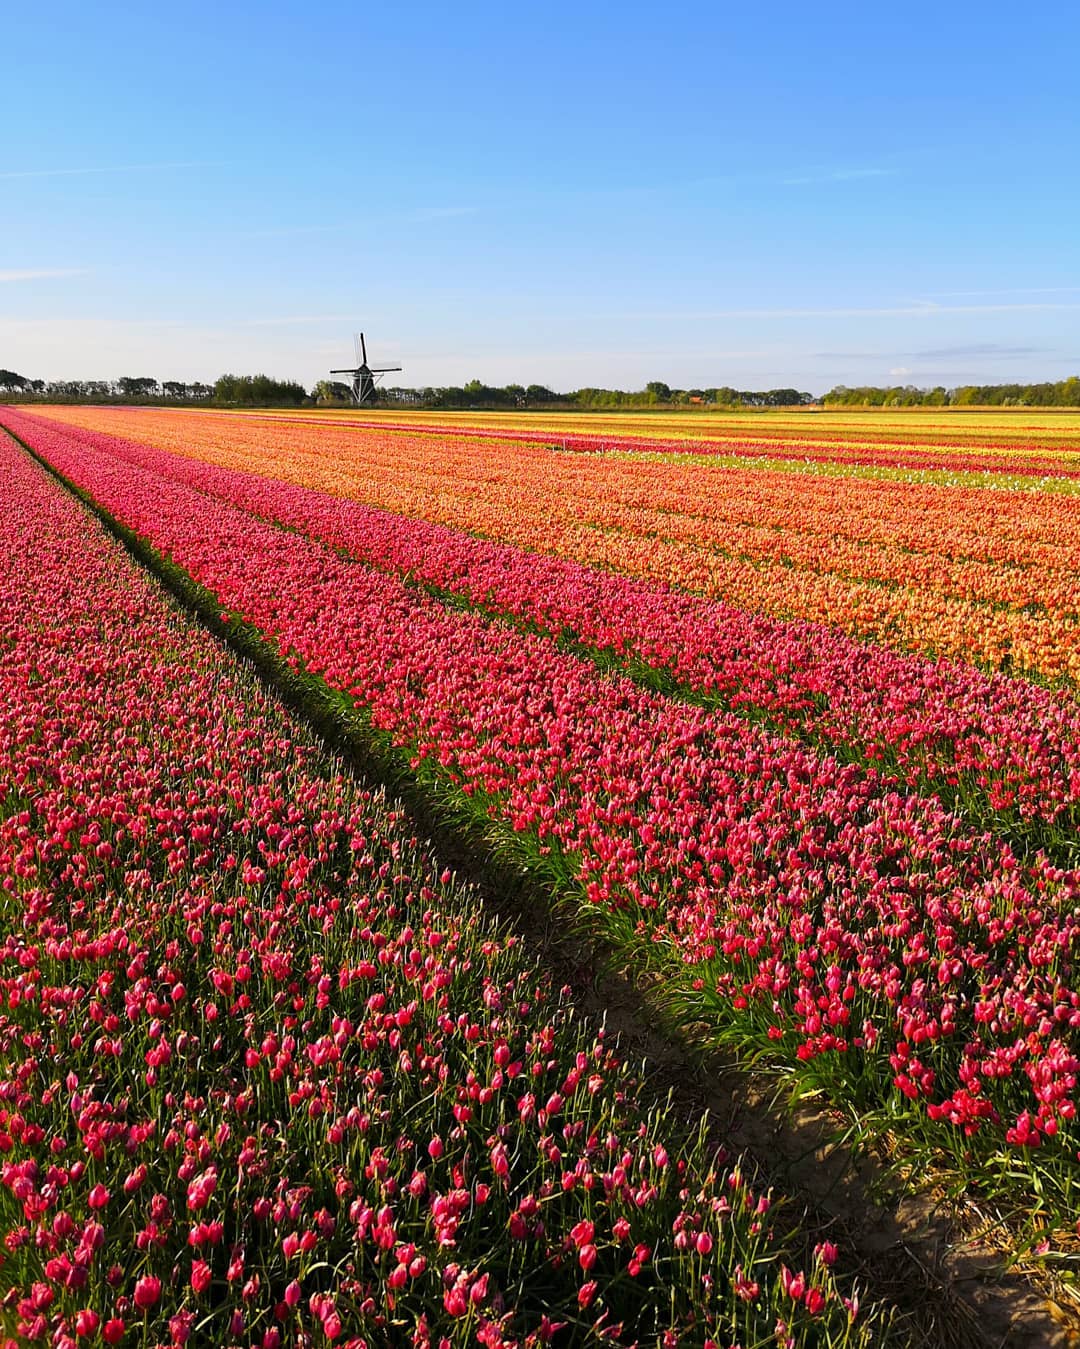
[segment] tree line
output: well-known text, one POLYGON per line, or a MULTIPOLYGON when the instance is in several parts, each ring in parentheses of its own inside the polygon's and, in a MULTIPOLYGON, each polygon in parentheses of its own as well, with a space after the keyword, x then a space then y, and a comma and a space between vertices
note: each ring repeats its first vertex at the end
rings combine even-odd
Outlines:
MULTIPOLYGON (((657 380, 636 391, 589 387, 562 393, 540 384, 491 386, 474 379, 464 385, 419 388, 376 388, 376 401, 385 406, 455 409, 486 408, 641 408, 675 406, 782 407, 808 405, 815 401, 812 395, 792 388, 745 392, 729 387, 679 389, 657 380)), ((222 375, 212 384, 127 376, 114 381, 92 380, 43 381, 0 369, 0 394, 22 398, 74 402, 198 402, 231 405, 299 405, 310 401, 347 404, 352 401, 349 386, 337 381, 322 380, 308 393, 299 382, 278 380, 265 375, 222 375)))
POLYGON ((228 374, 220 376, 214 384, 125 376, 113 381, 97 380, 71 380, 49 381, 28 378, 10 370, 0 369, 0 394, 44 401, 81 402, 210 402, 240 405, 301 404, 309 400, 309 395, 302 385, 293 381, 276 380, 265 375, 239 376, 228 374))
MULTIPOLYGON (((791 388, 747 392, 727 386, 679 389, 657 380, 636 391, 588 387, 561 393, 539 384, 491 386, 474 379, 464 385, 418 388, 376 388, 376 403, 383 406, 440 409, 486 409, 543 408, 563 410, 678 407, 775 408, 806 406, 817 402, 812 394, 791 388)), ((330 380, 319 381, 309 393, 300 382, 274 379, 266 375, 222 375, 212 384, 125 376, 113 381, 95 380, 45 381, 0 368, 0 395, 8 398, 68 402, 204 403, 234 406, 256 406, 351 403, 349 386, 330 380)), ((1019 406, 1040 407, 1080 407, 1080 376, 1056 382, 923 388, 912 386, 836 386, 819 401, 828 406, 877 407, 1019 406)))
POLYGON ((95 380, 55 380, 29 379, 12 371, 0 369, 0 392, 10 395, 67 401, 154 400, 200 401, 214 397, 215 386, 197 382, 191 383, 169 380, 160 382, 153 377, 122 377, 115 381, 95 380))
POLYGON ((1014 383, 995 385, 966 385, 951 389, 940 386, 928 389, 908 385, 888 387, 862 386, 854 388, 838 385, 822 398, 823 404, 835 406, 880 407, 1012 406, 1023 407, 1080 407, 1080 377, 1073 376, 1060 381, 1025 384, 1014 383))
MULTIPOLYGON (((489 386, 478 380, 473 380, 464 385, 409 389, 392 387, 377 390, 380 400, 389 405, 452 409, 487 408, 556 408, 566 410, 612 408, 655 408, 669 406, 779 407, 808 405, 815 401, 813 395, 793 389, 777 389, 766 391, 741 391, 728 387, 677 389, 659 381, 649 382, 643 390, 633 391, 588 387, 568 392, 557 392, 538 384, 523 385, 489 386)), ((315 387, 316 396, 323 401, 343 401, 349 397, 347 386, 325 382, 315 387)))

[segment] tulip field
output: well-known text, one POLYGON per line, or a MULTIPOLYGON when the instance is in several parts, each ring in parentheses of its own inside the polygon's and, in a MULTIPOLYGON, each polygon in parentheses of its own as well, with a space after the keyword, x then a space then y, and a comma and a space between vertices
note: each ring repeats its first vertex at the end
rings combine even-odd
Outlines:
POLYGON ((5 924, 0 970, 0 1223, 3 1227, 0 1324, 12 1343, 172 1345, 694 1343, 776 1343, 846 1345, 871 1343, 875 1320, 831 1274, 837 1248, 822 1240, 795 1265, 773 1230, 773 1206, 701 1132, 679 1128, 636 1103, 633 1081, 599 1028, 576 1021, 565 998, 478 909, 476 897, 437 864, 383 797, 349 776, 266 698, 254 676, 185 618, 70 496, 6 438, 0 456, 7 499, 19 502, 1 526, 0 859, 5 924))
POLYGON ((7 503, 0 535, 0 1336, 41 1345, 496 1345, 833 1346, 901 1343, 852 1256, 786 1196, 761 1188, 708 1121, 667 1111, 619 1048, 437 854, 385 791, 333 756, 235 653, 246 650, 333 708, 389 782, 405 780, 454 830, 524 874, 560 920, 640 982, 665 1028, 822 1104, 860 1147, 884 1146, 912 1173, 968 1193, 1067 1282, 1077 1278, 1080 1222, 1080 418, 1028 417, 551 418, 287 414, 39 406, 0 409, 0 471, 7 503), (224 643, 164 591, 162 580, 224 633, 224 643))

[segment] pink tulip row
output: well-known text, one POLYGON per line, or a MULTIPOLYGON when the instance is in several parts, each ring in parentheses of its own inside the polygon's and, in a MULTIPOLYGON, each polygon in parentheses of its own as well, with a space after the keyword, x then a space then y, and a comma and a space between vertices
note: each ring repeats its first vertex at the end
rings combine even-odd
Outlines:
POLYGON ((556 1343, 868 1345, 877 1333, 850 1287, 833 1276, 837 1247, 821 1241, 792 1272, 773 1229, 775 1209, 712 1149, 635 1102, 636 1085, 603 1037, 574 1018, 563 996, 410 834, 407 819, 349 778, 269 702, 249 673, 180 616, 66 493, 3 437, 0 473, 15 509, 0 518, 0 941, 0 1321, 8 1344, 291 1346, 533 1346, 556 1343))
POLYGON ((654 584, 591 569, 573 561, 545 556, 290 484, 72 427, 70 437, 264 518, 289 525, 373 567, 406 575, 498 614, 509 615, 553 636, 570 635, 581 644, 667 674, 688 692, 785 732, 810 738, 834 753, 881 765, 908 788, 936 794, 997 830, 1008 827, 1027 845, 1037 843, 1065 861, 1075 858, 1080 820, 1080 706, 1072 696, 954 662, 907 655, 853 639, 823 625, 776 620, 654 584))
POLYGON ((746 470, 718 469, 688 462, 550 454, 540 446, 454 439, 435 445, 431 439, 198 413, 65 408, 42 410, 43 418, 112 433, 198 458, 299 483, 585 563, 676 585, 753 611, 829 624, 892 647, 946 655, 965 662, 1080 685, 1080 500, 1046 493, 968 486, 911 485, 831 475, 793 475, 756 465, 746 470))
POLYGON ((956 1134, 1014 1146, 1048 1182, 1075 1161, 1080 998, 1074 965, 1080 944, 1080 878, 1040 856, 1021 864, 1007 843, 968 828, 934 799, 903 793, 874 771, 836 761, 731 715, 691 708, 607 676, 542 636, 518 633, 473 613, 452 612, 391 576, 378 574, 310 540, 50 429, 35 432, 32 443, 52 464, 214 594, 219 604, 275 639, 282 653, 352 696, 374 727, 408 752, 417 771, 449 784, 497 822, 506 836, 532 840, 542 865, 565 869, 573 889, 628 950, 651 951, 676 995, 680 987, 715 1024, 823 1081, 842 1100, 879 1105, 956 1134))

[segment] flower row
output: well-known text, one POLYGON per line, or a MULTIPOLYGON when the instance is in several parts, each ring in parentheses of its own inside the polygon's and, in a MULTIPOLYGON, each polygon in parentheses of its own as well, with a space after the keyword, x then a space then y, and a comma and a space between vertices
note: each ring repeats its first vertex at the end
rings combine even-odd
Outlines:
POLYGON ((468 422, 459 415, 382 413, 376 420, 358 410, 354 413, 323 415, 300 412, 272 412, 240 414, 295 425, 354 428, 437 436, 443 440, 460 437, 550 446, 573 453, 693 454, 736 459, 785 461, 827 467, 937 469, 956 474, 969 473, 1074 479, 1080 476, 1077 430, 1068 425, 1013 428, 999 420, 986 429, 925 421, 893 420, 879 412, 872 419, 833 417, 830 425, 802 414, 757 419, 750 434, 744 418, 652 414, 644 421, 640 416, 547 414, 538 430, 536 415, 489 414, 468 422))
POLYGON ((731 715, 687 707, 598 671, 542 636, 515 632, 472 613, 451 612, 398 580, 351 562, 325 547, 53 430, 34 432, 35 449, 215 595, 220 606, 260 628, 299 663, 351 695, 373 724, 411 754, 414 766, 485 810, 506 837, 531 841, 539 865, 556 871, 626 949, 651 950, 671 984, 691 991, 720 1034, 730 1031, 821 1081, 842 1101, 934 1123, 946 1148, 954 1137, 984 1135, 991 1150, 1010 1144, 1019 1153, 1011 1177, 1035 1167, 1032 1190, 1075 1166, 1080 1004, 1074 964, 1080 944, 1080 878, 1039 856, 1022 865, 1007 843, 966 827, 934 799, 904 794, 873 771, 825 757, 731 715))
POLYGON ((74 431, 73 436, 126 461, 272 521, 283 523, 374 567, 406 576, 488 611, 514 618, 554 636, 571 635, 582 646, 663 672, 692 694, 850 757, 888 767, 908 788, 936 793, 975 820, 1073 860, 1080 821, 1080 708, 1072 697, 999 675, 988 676, 968 665, 930 660, 855 641, 831 628, 769 619, 650 584, 391 513, 303 487, 93 433, 74 431))
POLYGON ((181 618, 64 491, 3 438, 0 474, 17 509, 0 520, 0 1002, 0 1248, 5 1329, 29 1344, 299 1345, 608 1343, 857 1345, 869 1342, 874 1326, 831 1272, 837 1248, 805 1237, 805 1267, 789 1268, 770 1202, 696 1134, 636 1103, 638 1087, 602 1034, 575 1019, 564 995, 413 838, 407 819, 346 775, 268 700, 250 674, 181 618))
POLYGON ((218 415, 61 408, 52 416, 228 466, 245 468, 543 552, 713 596, 750 611, 823 623, 891 645, 1074 682, 1080 681, 1080 547, 1080 501, 1036 492, 789 475, 752 466, 739 470, 636 459, 552 454, 545 446, 318 427, 218 415))

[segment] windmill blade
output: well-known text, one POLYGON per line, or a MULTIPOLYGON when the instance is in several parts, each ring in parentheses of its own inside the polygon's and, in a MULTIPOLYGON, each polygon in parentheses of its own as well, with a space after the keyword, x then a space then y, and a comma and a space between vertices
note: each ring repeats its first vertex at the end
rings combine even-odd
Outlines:
POLYGON ((399 366, 379 367, 374 370, 367 365, 366 339, 362 331, 353 333, 356 364, 353 368, 333 368, 329 373, 351 376, 351 393, 356 402, 360 404, 373 400, 375 396, 375 386, 382 375, 401 371, 403 367, 399 366))

